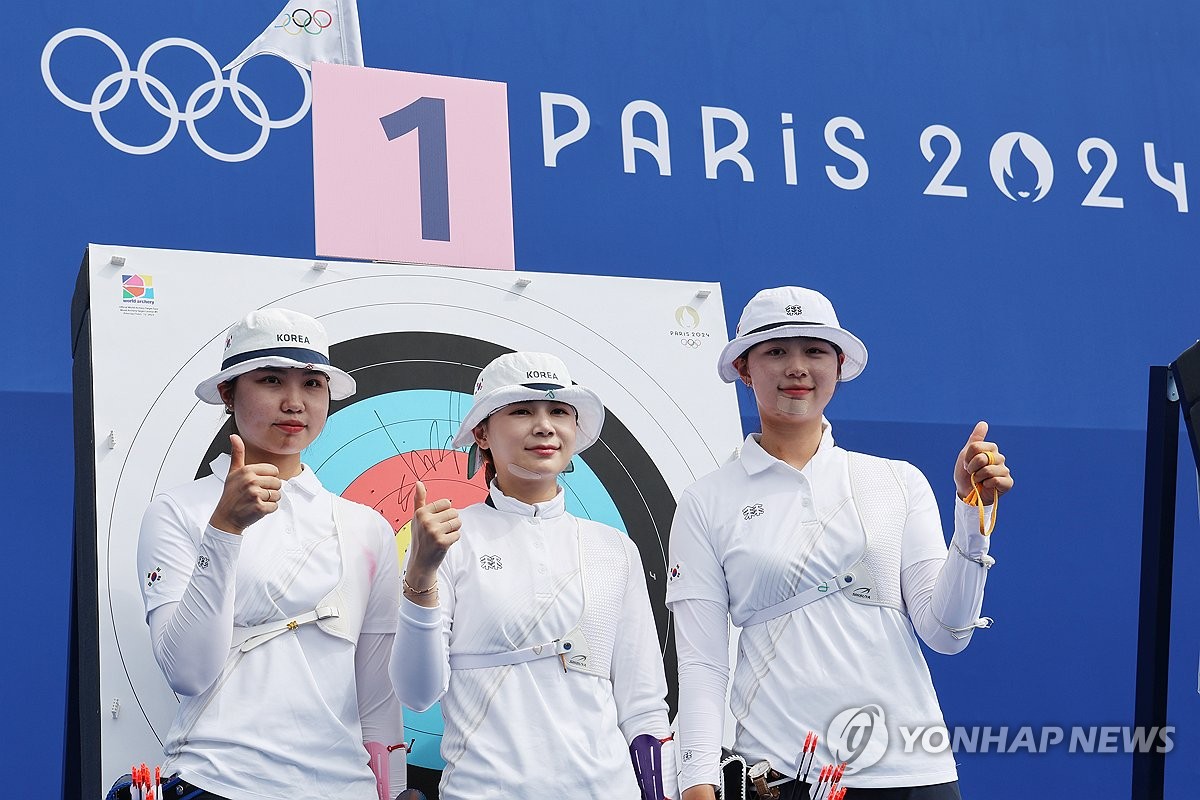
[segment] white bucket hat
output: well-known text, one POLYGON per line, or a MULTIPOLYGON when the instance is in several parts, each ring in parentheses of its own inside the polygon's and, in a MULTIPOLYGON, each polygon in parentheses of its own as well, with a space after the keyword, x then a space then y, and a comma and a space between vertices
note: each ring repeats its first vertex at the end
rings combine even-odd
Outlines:
POLYGON ((217 405, 223 404, 217 386, 242 374, 264 367, 279 367, 317 370, 328 376, 331 399, 340 400, 355 394, 356 383, 348 373, 329 364, 328 337, 325 328, 316 319, 292 310, 273 308, 250 312, 227 331, 221 370, 198 385, 195 390, 196 396, 204 402, 217 405))
POLYGON ((840 381, 850 381, 862 373, 867 361, 867 350, 862 341, 840 326, 832 304, 825 296, 814 290, 790 286, 762 290, 755 295, 744 308, 733 340, 726 345, 719 357, 718 370, 720 377, 727 383, 738 380, 738 373, 734 365, 735 360, 756 344, 773 339, 795 337, 810 337, 828 341, 839 347, 845 356, 840 381))
POLYGON ((459 448, 474 444, 473 430, 476 426, 502 407, 513 403, 542 400, 556 401, 571 405, 577 411, 577 432, 574 453, 582 452, 599 438, 605 414, 603 402, 592 390, 573 384, 567 366, 558 358, 550 354, 531 352, 516 352, 500 356, 483 368, 476 383, 473 404, 463 420, 452 442, 452 447, 459 448))

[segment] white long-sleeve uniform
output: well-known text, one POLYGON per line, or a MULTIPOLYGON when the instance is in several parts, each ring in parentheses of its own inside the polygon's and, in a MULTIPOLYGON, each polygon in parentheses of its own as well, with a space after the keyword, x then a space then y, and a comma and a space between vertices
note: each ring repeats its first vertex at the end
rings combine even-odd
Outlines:
MULTIPOLYGON (((768 622, 742 629, 730 703, 737 725, 734 749, 756 760, 764 758, 782 772, 793 774, 808 730, 822 737, 815 761, 818 767, 835 761, 826 745, 831 721, 846 710, 877 705, 889 736, 886 750, 877 762, 849 768, 843 784, 856 787, 894 787, 928 785, 957 780, 952 752, 904 752, 899 726, 944 726, 938 701, 913 628, 932 649, 949 654, 965 648, 982 605, 989 540, 979 534, 977 510, 956 500, 954 537, 949 551, 943 537, 936 502, 924 476, 909 463, 890 462, 900 482, 906 508, 898 558, 900 591, 907 614, 893 608, 863 605, 837 593, 768 622)), ((672 528, 667 599, 675 615, 679 659, 681 787, 716 782, 728 676, 728 615, 736 622, 846 571, 862 554, 863 530, 852 496, 847 453, 835 445, 827 422, 817 453, 800 471, 766 453, 753 435, 746 440, 739 458, 689 487, 681 499, 672 528)))
MULTIPOLYGON (((438 572, 440 607, 425 608, 403 599, 392 667, 393 680, 402 703, 421 711, 441 698, 444 721, 442 752, 446 765, 439 792, 445 800, 527 797, 606 797, 634 800, 639 796, 627 744, 639 734, 669 737, 663 665, 639 554, 633 542, 615 529, 565 513, 563 491, 550 501, 531 506, 505 496, 493 483, 490 498, 495 507, 482 503, 461 510, 461 539, 450 548, 438 572), (599 621, 613 643, 607 676, 565 670, 558 657, 477 669, 450 669, 450 654, 499 653, 550 642, 571 632, 580 623, 585 597, 580 555, 580 539, 600 536, 619 561, 611 571, 602 564, 582 564, 589 571, 588 603, 612 611, 599 621)), ((674 748, 668 743, 663 750, 668 796, 676 796, 674 748)))
MULTIPOLYGON (((157 495, 145 512, 136 557, 155 656, 173 690, 180 695, 180 707, 165 743, 165 769, 213 793, 236 800, 377 800, 377 791, 363 742, 400 743, 404 734, 401 709, 386 672, 395 631, 399 586, 394 535, 386 520, 373 510, 331 495, 308 468, 284 483, 278 509, 234 536, 206 524, 221 495, 230 460, 223 455, 212 463, 213 475, 157 495), (359 631, 356 643, 307 623, 243 653, 229 648, 237 629, 300 616, 320 605, 345 573, 357 613, 340 621, 359 631), (333 503, 338 503, 339 534, 333 524, 333 503)), ((402 749, 393 757, 391 795, 405 787, 402 749)))

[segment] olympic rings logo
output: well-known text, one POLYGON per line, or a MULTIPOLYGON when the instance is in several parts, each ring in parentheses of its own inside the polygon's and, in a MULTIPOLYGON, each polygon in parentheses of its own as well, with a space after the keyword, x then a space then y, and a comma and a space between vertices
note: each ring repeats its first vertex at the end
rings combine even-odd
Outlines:
POLYGON ((288 14, 283 12, 280 17, 281 23, 274 26, 291 35, 298 35, 305 33, 312 35, 318 35, 333 24, 333 16, 328 10, 320 9, 311 12, 303 8, 299 8, 288 14))
POLYGON ((114 148, 133 155, 147 155, 161 151, 172 141, 182 122, 198 149, 217 160, 231 163, 248 160, 262 151, 272 130, 290 127, 305 117, 311 107, 311 81, 307 71, 295 66, 303 84, 304 98, 295 113, 284 119, 272 119, 260 95, 238 80, 243 63, 233 67, 227 78, 211 53, 197 43, 178 37, 164 38, 148 46, 139 59, 136 69, 131 69, 129 59, 119 45, 104 33, 89 28, 70 28, 59 33, 48 41, 42 52, 41 67, 43 78, 52 95, 67 107, 90 115, 98 133, 114 148), (55 82, 50 66, 54 50, 65 41, 79 37, 93 39, 107 46, 116 58, 119 69, 98 81, 88 102, 69 97, 55 82), (124 101, 132 82, 136 83, 144 102, 168 120, 166 132, 156 141, 142 145, 132 144, 119 140, 106 126, 102 114, 124 101), (213 112, 222 101, 226 88, 240 113, 249 121, 260 126, 260 133, 256 141, 243 152, 231 153, 218 150, 204 141, 195 124, 213 112), (151 58, 160 51, 170 47, 180 47, 193 51, 202 58, 214 77, 196 87, 182 107, 165 83, 147 70, 151 58), (105 95, 114 85, 118 88, 106 100, 105 95))

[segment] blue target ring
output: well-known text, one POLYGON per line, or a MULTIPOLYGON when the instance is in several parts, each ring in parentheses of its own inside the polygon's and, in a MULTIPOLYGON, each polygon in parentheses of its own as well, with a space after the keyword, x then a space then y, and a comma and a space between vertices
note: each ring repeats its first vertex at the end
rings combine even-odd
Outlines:
MULTIPOLYGON (((421 389, 386 393, 363 400, 330 415, 322 434, 304 451, 303 456, 329 491, 340 495, 369 468, 387 458, 404 453, 449 448, 449 443, 471 404, 471 396, 460 392, 446 390, 421 389)), ((573 472, 562 475, 560 481, 564 488, 567 511, 576 516, 606 524, 629 535, 625 523, 600 479, 582 458, 575 458, 573 472)))

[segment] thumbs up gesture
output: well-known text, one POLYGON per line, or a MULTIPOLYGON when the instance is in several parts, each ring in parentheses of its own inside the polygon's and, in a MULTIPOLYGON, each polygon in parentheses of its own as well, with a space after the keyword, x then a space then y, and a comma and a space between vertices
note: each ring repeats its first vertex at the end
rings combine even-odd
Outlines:
POLYGON ((958 456, 955 467, 954 476, 959 497, 965 499, 972 491, 972 475, 985 504, 992 504, 996 497, 1009 491, 1013 485, 1013 480, 1004 455, 1000 453, 996 444, 987 440, 988 422, 980 421, 976 425, 958 456))
POLYGON ((213 527, 229 533, 240 534, 252 524, 278 508, 282 486, 278 469, 274 464, 260 463, 246 465, 245 460, 245 446, 239 435, 233 433, 230 437, 231 460, 222 495, 209 521, 213 527))
POLYGON ((461 521, 450 500, 444 498, 429 503, 425 485, 418 480, 414 488, 412 499, 414 510, 411 531, 411 536, 405 580, 408 585, 418 590, 434 585, 437 571, 449 548, 460 538, 461 521))

